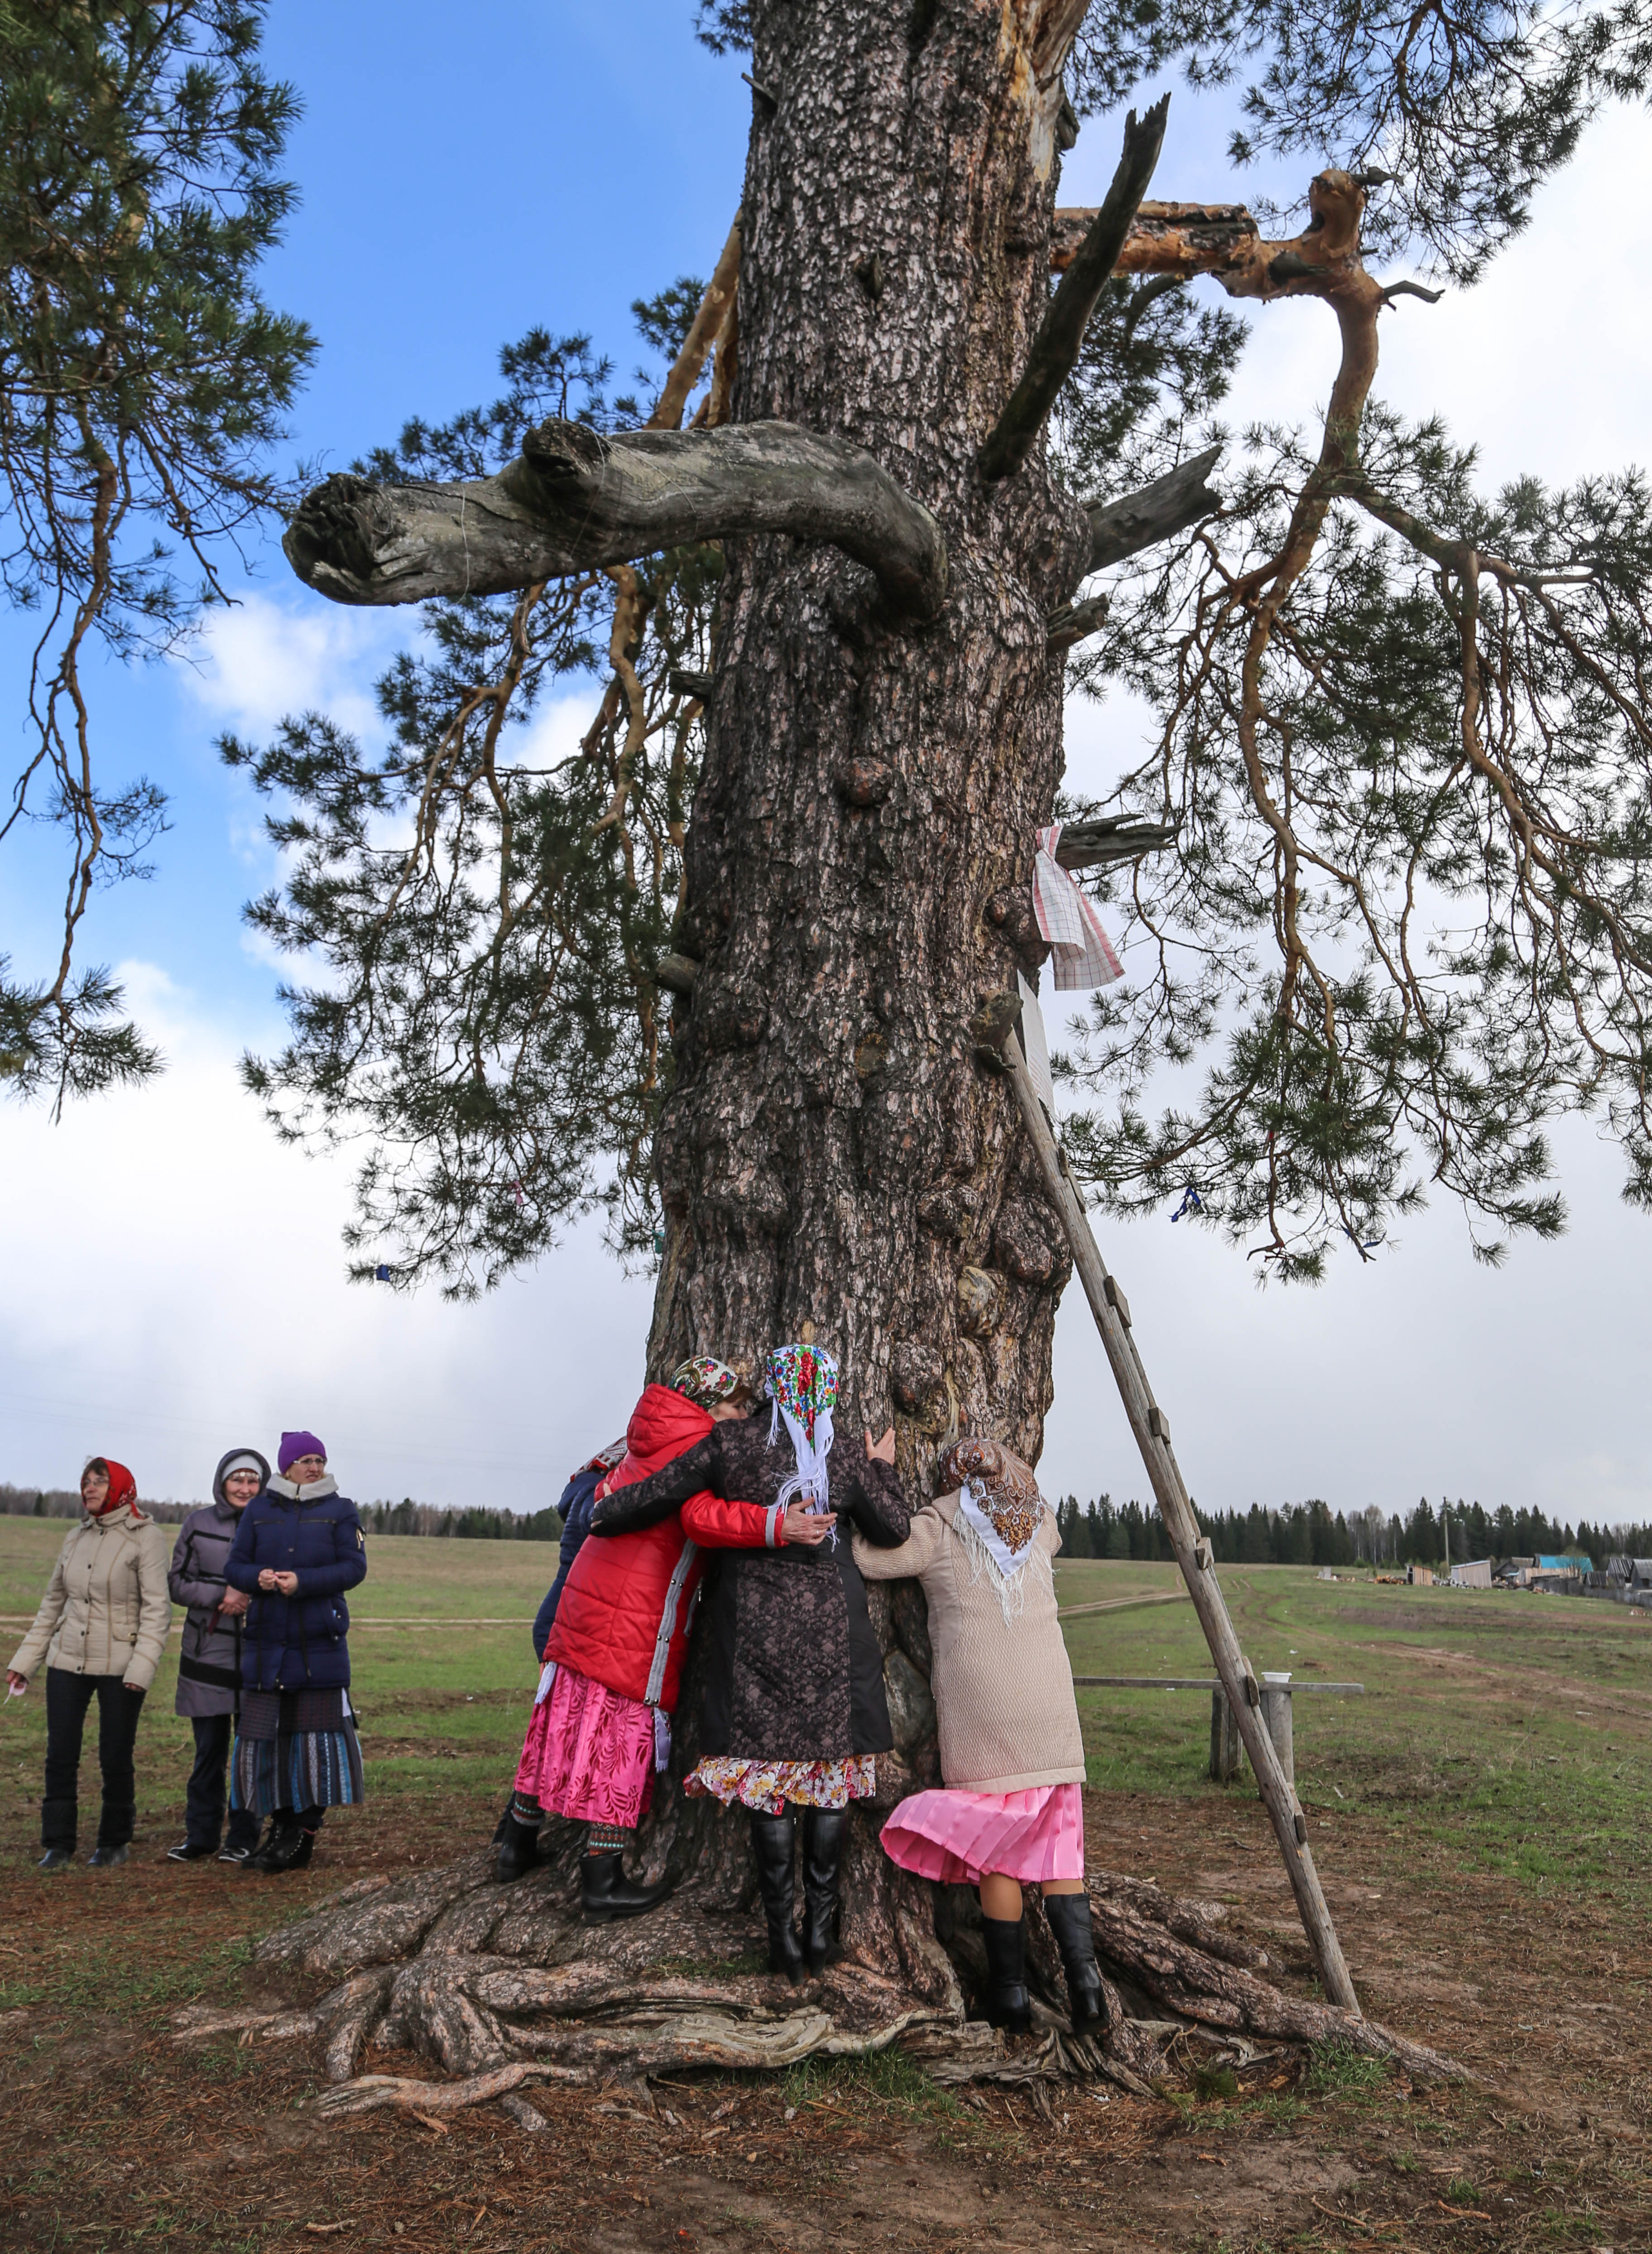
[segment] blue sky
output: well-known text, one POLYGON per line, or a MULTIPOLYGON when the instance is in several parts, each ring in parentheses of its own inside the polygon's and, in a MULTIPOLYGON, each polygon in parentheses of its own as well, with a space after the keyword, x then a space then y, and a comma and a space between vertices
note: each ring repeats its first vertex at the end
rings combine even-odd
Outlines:
MULTIPOLYGON (((132 1462, 147 1493, 200 1494, 221 1449, 298 1424, 322 1431, 350 1492, 537 1507, 577 1458, 618 1430, 640 1381, 651 1285, 615 1268, 590 1229, 474 1310, 348 1288, 338 1244, 351 1165, 278 1149, 235 1082, 235 1056, 280 1039, 275 968, 240 927, 240 906, 274 878, 258 803, 213 752, 220 729, 261 735, 285 710, 315 703, 370 732, 373 677, 412 621, 333 608, 296 585, 274 542, 189 657, 100 678, 97 717, 108 773, 149 769, 173 797, 154 883, 99 896, 86 955, 120 965, 172 1067, 159 1086, 82 1110, 54 1130, 38 1115, 1 1107, 0 1479, 66 1483, 94 1448, 132 1462)), ((275 0, 266 55, 307 102, 289 156, 304 201, 267 275, 270 299, 310 321, 323 350, 294 422, 293 453, 335 467, 416 412, 434 419, 491 395, 498 346, 533 325, 590 332, 625 370, 636 354, 629 302, 714 260, 740 191, 749 99, 738 69, 694 46, 689 0, 644 0, 625 10, 501 0, 451 8, 275 0)), ((1324 1494, 1337 1507, 1408 1509, 1424 1490, 1600 1516, 1652 1515, 1643 1399, 1649 1225, 1618 1203, 1616 1160, 1583 1125, 1558 1138, 1575 1225, 1558 1248, 1521 1248, 1501 1277, 1473 1265, 1460 1215, 1444 1205, 1405 1228, 1401 1250, 1366 1269, 1343 1259, 1318 1293, 1256 1292, 1244 1258, 1161 1217, 1106 1235, 1195 1493, 1212 1506, 1324 1494)), ((1644 457, 1652 395, 1652 288, 1590 219, 1600 208, 1640 208, 1652 189, 1652 149, 1642 116, 1607 116, 1540 206, 1534 228, 1474 292, 1385 320, 1378 396, 1480 436, 1489 481, 1526 468, 1558 479, 1644 457)), ((1139 1494, 1141 1482, 1077 1289, 1063 1308, 1044 1477, 1051 1492, 1139 1494)), ((1334 340, 1324 309, 1298 304, 1261 315, 1229 420, 1310 416, 1329 384, 1334 340)), ((38 830, 0 859, 0 946, 37 975, 48 965, 61 878, 53 840, 38 830)), ((1156 192, 1202 198, 1256 192, 1228 169, 1222 111, 1176 91, 1156 192)), ((1100 788, 1134 744, 1140 717, 1120 702, 1070 715, 1070 762, 1081 785, 1100 788)), ((1090 124, 1065 168, 1063 200, 1094 200, 1115 162, 1117 126, 1090 124)), ((0 712, 18 710, 24 635, 0 619, 0 712)), ((578 726, 589 696, 578 693, 545 724, 578 726)))

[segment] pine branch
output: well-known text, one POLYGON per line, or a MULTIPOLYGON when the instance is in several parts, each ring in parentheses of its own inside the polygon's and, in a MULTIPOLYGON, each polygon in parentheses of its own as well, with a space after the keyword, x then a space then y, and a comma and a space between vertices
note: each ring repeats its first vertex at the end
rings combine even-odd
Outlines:
POLYGON ((1091 572, 1105 569, 1165 540, 1221 509, 1221 497, 1206 483, 1223 450, 1218 443, 1134 493, 1110 500, 1094 500, 1084 503, 1091 528, 1092 545, 1088 568, 1091 572))
POLYGON ((990 483, 1018 472, 1029 455, 1064 383, 1077 362, 1085 329, 1126 241, 1162 145, 1169 99, 1168 94, 1139 121, 1133 109, 1127 115, 1123 153, 1108 194, 1050 301, 1031 348, 1026 369, 977 459, 980 476, 990 483))
POLYGON ((373 606, 494 593, 735 534, 780 534, 835 544, 876 573, 893 605, 922 618, 935 615, 944 596, 948 570, 944 540, 932 515, 904 493, 868 453, 841 440, 778 421, 701 431, 642 430, 605 437, 583 425, 551 418, 526 434, 520 458, 495 477, 449 483, 377 486, 355 476, 334 475, 304 498, 282 544, 299 578, 337 601, 373 606))

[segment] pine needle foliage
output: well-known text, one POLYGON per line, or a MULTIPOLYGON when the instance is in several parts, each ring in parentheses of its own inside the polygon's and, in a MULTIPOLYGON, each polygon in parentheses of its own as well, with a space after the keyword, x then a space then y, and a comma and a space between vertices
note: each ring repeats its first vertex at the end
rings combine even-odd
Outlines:
POLYGON ((1644 92, 1649 20, 1642 0, 1596 7, 1582 0, 1456 0, 1451 6, 1417 6, 1410 0, 1127 0, 1088 10, 1070 66, 1070 94, 1081 116, 1118 108, 1147 79, 1177 66, 1194 87, 1235 88, 1242 122, 1229 148, 1239 165, 1272 154, 1384 172, 1390 189, 1366 227, 1367 250, 1384 258, 1418 251, 1461 284, 1474 279, 1489 258, 1528 223, 1533 194, 1574 152, 1579 135, 1604 100, 1644 92))
POLYGON ((1317 1280, 1329 1247, 1345 1238, 1366 1257, 1434 1183, 1463 1200, 1481 1258, 1500 1260, 1513 1233, 1556 1234, 1565 1209, 1551 1185, 1547 1124, 1566 1111, 1600 1113, 1626 1153, 1630 1200, 1652 1206, 1652 729, 1644 690, 1652 662, 1652 489, 1634 472, 1554 491, 1523 480, 1488 500, 1475 491, 1474 451, 1453 446, 1441 425, 1367 412, 1359 462, 1337 480, 1323 532, 1258 657, 1255 598, 1276 570, 1314 464, 1292 431, 1253 430, 1223 521, 1119 581, 1106 628, 1077 670, 1092 686, 1124 680, 1156 711, 1159 738, 1115 802, 1177 823, 1177 844, 1097 884, 1125 918, 1129 984, 1094 997, 1066 1063, 1076 1085, 1105 1099, 1068 1123, 1072 1160, 1117 1211, 1140 1211, 1194 1184, 1202 1221, 1249 1244, 1265 1274, 1317 1280), (1188 1093, 1150 1116, 1147 1084, 1169 1068, 1188 1093))
POLYGON ((150 1076, 159 1060, 122 1012, 122 993, 104 970, 74 967, 79 929, 95 887, 150 873, 144 854, 166 825, 164 792, 146 776, 111 785, 98 766, 83 666, 89 642, 126 657, 171 648, 222 590, 213 553, 275 505, 281 491, 264 463, 314 346, 303 325, 268 309, 256 290, 258 263, 278 238, 294 194, 276 172, 297 105, 292 90, 259 70, 260 0, 180 0, 153 5, 8 0, 0 18, 0 590, 40 621, 27 689, 31 747, 0 824, 0 837, 28 819, 57 824, 70 850, 61 959, 49 984, 20 983, 0 965, 0 1078, 21 1093, 70 1096, 150 1076))
MULTIPOLYGON (((247 919, 281 949, 324 964, 324 980, 282 989, 294 1036, 280 1056, 245 1060, 244 1077, 283 1138, 316 1144, 363 1143, 352 1274, 407 1286, 433 1276, 450 1298, 468 1298, 547 1249, 570 1218, 600 1207, 622 1253, 647 1256, 656 1224, 649 1138, 668 1066, 656 970, 679 907, 687 811, 699 763, 698 700, 673 676, 704 667, 721 554, 702 546, 526 589, 521 597, 442 601, 423 606, 420 644, 398 656, 377 686, 391 745, 379 756, 317 713, 293 718, 261 749, 224 738, 221 753, 277 803, 267 831, 291 859, 283 886, 252 905, 247 919), (565 742, 547 710, 601 670, 608 676, 583 734, 565 742)), ((635 396, 610 397, 611 368, 586 338, 533 333, 502 354, 500 397, 436 429, 415 422, 356 470, 388 480, 482 476, 513 458, 526 429, 552 414, 608 430, 641 419, 635 396)), ((681 282, 634 309, 644 341, 672 358, 694 316, 701 285, 681 282)))
MULTIPOLYGON (((1129 686, 1154 713, 1153 742, 1106 805, 1175 828, 1176 844, 1096 879, 1127 945, 1128 983, 1096 998, 1063 1067, 1083 1106, 1065 1128, 1071 1164, 1115 1210, 1140 1211, 1198 1186, 1200 1219, 1247 1246, 1263 1276, 1311 1282, 1344 1242, 1368 1259, 1436 1184, 1462 1200, 1481 1256, 1563 1226, 1547 1133, 1567 1110, 1601 1115, 1627 1153, 1630 1198, 1651 1207, 1651 668, 1652 495, 1638 473, 1482 494, 1472 447, 1367 402, 1345 365, 1323 432, 1258 427, 1228 453, 1220 513, 1111 574, 1106 626, 1070 661, 1076 687, 1129 686)), ((428 606, 422 640, 380 683, 391 749, 374 758, 318 715, 288 722, 269 747, 224 746, 277 802, 269 834, 293 856, 285 884, 249 911, 267 936, 317 965, 314 983, 289 989, 290 1046, 245 1069, 284 1135, 364 1142, 353 1272, 469 1296, 544 1251, 571 1216, 600 1205, 622 1251, 646 1256, 656 1217, 649 1138, 671 1067, 659 969, 676 919, 721 559, 714 545, 493 598, 428 606), (541 724, 547 706, 583 677, 592 680, 592 724, 564 746, 541 724)), ((1068 89, 1081 111, 1110 107, 1163 66, 1245 88, 1243 155, 1327 150, 1387 178, 1363 209, 1366 251, 1416 254, 1465 282, 1509 239, 1600 102, 1642 85, 1646 37, 1635 13, 1474 4, 1454 14, 1292 0, 1197 6, 1092 8, 1074 54, 1068 89)), ((1123 494, 1207 444, 1246 328, 1197 287, 1159 280, 1109 285, 1054 424, 1060 471, 1084 495, 1123 494)), ((384 479, 480 475, 511 458, 529 423, 549 411, 616 429, 644 419, 588 339, 534 335, 505 354, 500 398, 437 430, 415 424, 362 468, 384 479)), ((684 280, 635 310, 645 346, 666 356, 681 344, 700 293, 684 280)), ((747 41, 745 8, 701 7, 701 35, 721 52, 747 41)), ((915 48, 942 19, 927 4, 911 11, 915 48)), ((1266 319, 1325 317, 1276 304, 1266 319)))

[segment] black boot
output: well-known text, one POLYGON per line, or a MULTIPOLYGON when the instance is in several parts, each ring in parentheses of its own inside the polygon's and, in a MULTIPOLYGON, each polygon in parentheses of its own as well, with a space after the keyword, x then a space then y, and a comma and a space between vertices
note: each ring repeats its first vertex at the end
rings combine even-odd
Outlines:
POLYGON ((792 1927, 794 1819, 789 1809, 777 1816, 752 1811, 750 1827, 760 1890, 768 1930, 770 1970, 785 1977, 794 1986, 802 1984, 805 1961, 792 1927))
POLYGON ((1025 1920, 1002 1921, 982 1916, 982 1928, 988 1965, 989 1982, 986 2000, 986 2012, 989 2025, 1012 2034, 1026 2033, 1030 2026, 1030 2001, 1025 1978, 1025 1920))
POLYGON ((803 1928, 798 1938, 811 1975, 816 1978, 840 1957, 839 1932, 840 1901, 839 1881, 840 1865, 848 1819, 848 1810, 811 1807, 805 1812, 803 1829, 805 1908, 803 1928))
POLYGON ((500 1883, 508 1884, 520 1880, 536 1866, 539 1834, 538 1825, 519 1818, 512 1808, 507 1809, 499 1826, 494 1874, 500 1883))
POLYGON ((46 1799, 42 1802, 41 1844, 44 1851, 38 1866, 42 1871, 53 1872, 67 1868, 73 1862, 77 1834, 78 1802, 73 1799, 46 1799))
POLYGON ((242 1864, 243 1870, 264 1875, 282 1874, 306 1866, 313 1855, 315 1833, 303 1828, 292 1814, 283 1810, 272 1819, 271 1829, 262 1846, 242 1864))
POLYGON ((1042 1897, 1044 1910, 1063 1961, 1069 1991, 1070 2025, 1075 2036, 1087 2034, 1105 2020, 1101 1980, 1095 1956, 1089 1899, 1085 1893, 1053 1894, 1045 1890, 1042 1897))
POLYGON ((129 1859, 130 1843, 135 1833, 136 1804, 112 1802, 105 1798, 101 1805, 98 1838, 93 1852, 87 1858, 88 1867, 101 1868, 119 1866, 129 1859))
POLYGON ((611 1848, 584 1853, 581 1861, 582 1917, 587 1924, 599 1924, 647 1913, 667 1897, 673 1889, 669 1878, 651 1886, 638 1886, 624 1873, 621 1850, 611 1848))

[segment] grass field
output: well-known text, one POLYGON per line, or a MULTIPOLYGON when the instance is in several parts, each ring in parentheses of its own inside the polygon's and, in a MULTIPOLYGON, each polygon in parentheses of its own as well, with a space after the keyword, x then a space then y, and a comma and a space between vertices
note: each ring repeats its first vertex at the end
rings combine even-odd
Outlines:
MULTIPOLYGON (((1257 1670, 1288 1670, 1307 1681, 1363 1683, 1365 1697, 1301 1697, 1293 1707, 1299 1795, 1310 1811, 1361 1815, 1371 1826, 1431 1850, 1447 1843, 1465 1870, 1492 1870, 1527 1879, 1534 1887, 1604 1888, 1647 1908, 1646 1818, 1652 1781, 1652 1619, 1629 1607, 1581 1599, 1384 1585, 1364 1579, 1323 1583, 1301 1568, 1228 1565, 1220 1577, 1243 1646, 1257 1670)), ((1081 1690, 1090 1782, 1096 1787, 1206 1798, 1209 1700, 1203 1693, 1081 1690)), ((1209 1656, 1190 1606, 1171 1606, 1070 1619, 1066 1634, 1075 1673, 1210 1676, 1209 1656)), ((1059 1569, 1058 1596, 1063 1606, 1111 1594, 1175 1586, 1175 1570, 1084 1563, 1059 1569)))
MULTIPOLYGON (((345 2245, 544 2249, 544 2254, 744 2244, 808 2254, 828 2246, 1194 2248, 1201 2254, 1366 2254, 1377 2248, 1652 2248, 1645 1959, 1648 1784, 1652 1781, 1652 1623, 1605 1603, 1319 1580, 1303 1569, 1226 1566, 1221 1580, 1254 1665, 1368 1686, 1365 1697, 1300 1698, 1294 1720, 1299 1788, 1343 1942, 1369 2009, 1467 2060, 1483 2083, 1425 2098, 1367 2068, 1330 2061, 1258 2104, 1210 2090, 1154 2104, 1123 2099, 1045 2124, 1010 2097, 964 2106, 900 2065, 821 2067, 762 2090, 730 2083, 657 2094, 673 2110, 646 2118, 624 2093, 557 2092, 545 2099, 555 2135, 527 2140, 491 2112, 459 2117, 441 2137, 404 2122, 323 2131, 301 2109, 315 2068, 303 2057, 175 2048, 167 2015, 182 2000, 234 1996, 254 1935, 363 1875, 444 1860, 486 1836, 516 1758, 536 1676, 527 1627, 556 1560, 550 1545, 378 1537, 352 1642, 369 1804, 330 1821, 316 1866, 284 1885, 160 1859, 179 1827, 190 1732, 171 1715, 176 1636, 139 1731, 139 1844, 124 1872, 34 1877, 44 1715, 38 1688, 0 1710, 0 2021, 19 2066, 0 2105, 10 2246, 96 2248, 154 2244, 260 2254, 337 2229, 345 2245), (94 2160, 84 2151, 86 2107, 100 2122, 94 2160)), ((1307 1970, 1285 1881, 1251 1784, 1208 1782, 1208 1696, 1084 1690, 1091 1860, 1225 1902, 1292 1981, 1307 1970)), ((1070 1614, 1065 1627, 1076 1673, 1208 1676, 1209 1662, 1184 1601, 1070 1614)), ((0 1519, 0 1613, 17 1622, 42 1591, 64 1526, 0 1519)), ((1063 1608, 1173 1592, 1174 1568, 1077 1562, 1057 1567, 1063 1608)))

